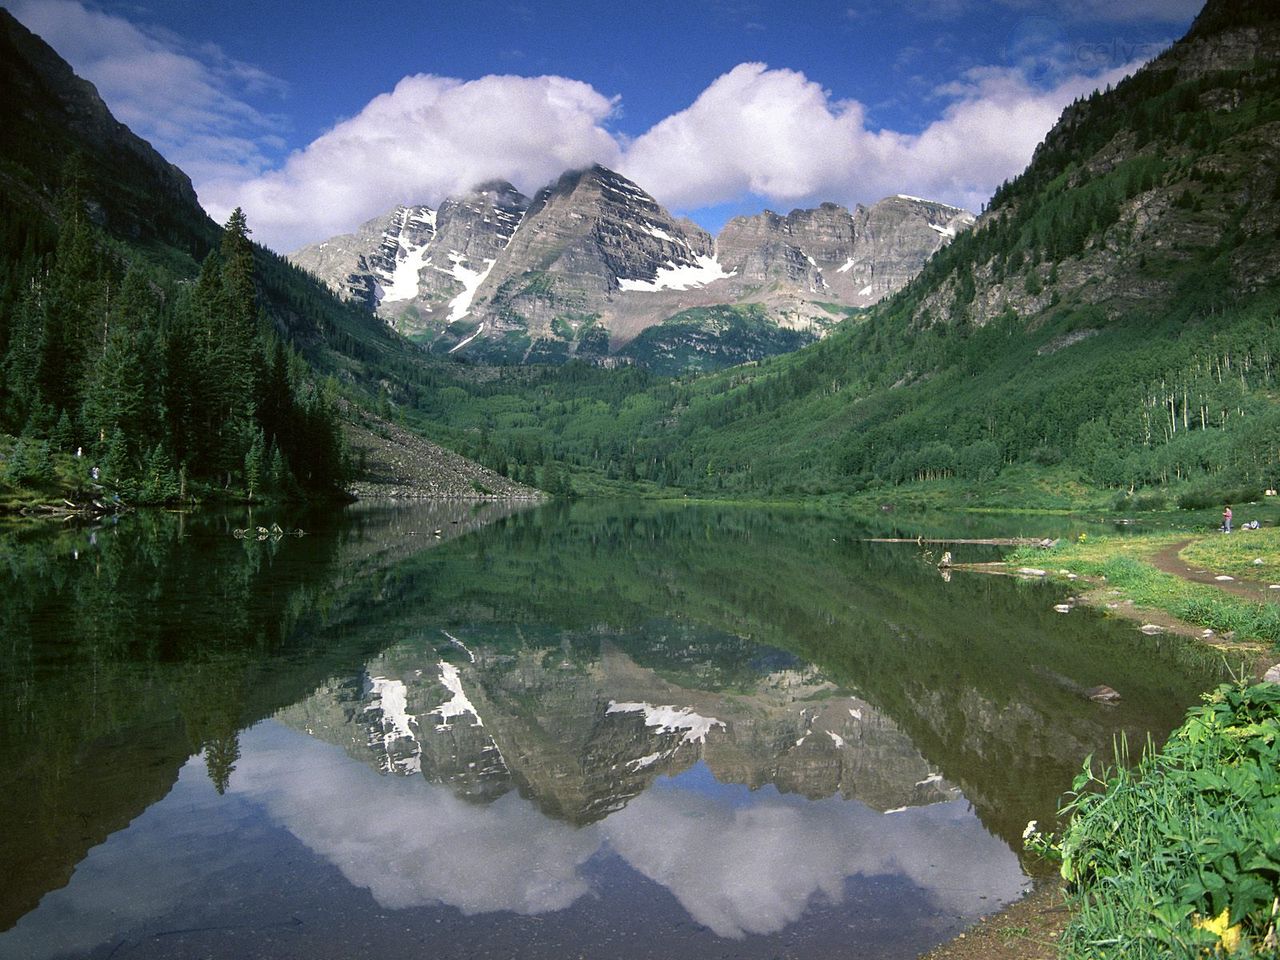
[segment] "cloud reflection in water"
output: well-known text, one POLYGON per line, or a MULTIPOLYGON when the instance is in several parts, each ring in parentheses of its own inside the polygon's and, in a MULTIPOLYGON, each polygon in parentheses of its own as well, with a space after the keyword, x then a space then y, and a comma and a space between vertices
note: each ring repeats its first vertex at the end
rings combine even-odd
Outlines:
POLYGON ((276 728, 266 734, 260 726, 233 781, 233 789, 262 803, 271 817, 336 866, 354 884, 368 888, 380 905, 393 908, 441 902, 471 913, 506 910, 529 915, 564 908, 588 890, 579 867, 605 844, 639 873, 669 889, 694 919, 724 937, 771 933, 798 919, 815 893, 839 902, 848 876, 886 874, 901 875, 931 894, 941 911, 954 915, 974 912, 979 895, 1005 900, 1017 897, 1024 881, 1012 851, 985 830, 963 800, 883 815, 858 802, 836 798, 814 802, 766 788, 755 792, 729 785, 713 792, 680 789, 679 777, 645 793, 600 823, 578 829, 548 818, 514 792, 485 807, 460 801, 446 788, 415 778, 381 777, 337 750, 276 728))
POLYGON ((1017 897, 1025 881, 1012 851, 986 831, 962 799, 883 815, 852 799, 812 801, 773 790, 709 784, 705 767, 659 783, 605 820, 579 829, 550 818, 513 792, 486 806, 460 800, 447 788, 416 777, 382 776, 337 748, 269 720, 245 732, 227 797, 218 798, 208 785, 200 759, 189 762, 172 794, 88 854, 65 889, 50 894, 0 940, 0 957, 50 957, 118 939, 127 928, 157 922, 195 900, 215 912, 238 876, 264 855, 256 808, 389 909, 445 904, 470 915, 496 911, 533 915, 564 909, 592 890, 588 859, 614 853, 635 871, 669 890, 693 919, 723 938, 777 932, 800 918, 816 895, 838 903, 851 876, 901 875, 927 894, 943 915, 976 917, 988 905, 1017 897))

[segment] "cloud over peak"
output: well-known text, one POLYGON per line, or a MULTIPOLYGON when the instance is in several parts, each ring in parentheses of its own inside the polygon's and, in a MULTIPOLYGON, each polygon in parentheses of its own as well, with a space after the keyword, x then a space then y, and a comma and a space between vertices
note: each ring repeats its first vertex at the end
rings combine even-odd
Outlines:
POLYGON ((1137 66, 1130 64, 1097 75, 1071 74, 1047 89, 1035 86, 1019 68, 980 67, 933 92, 946 103, 939 118, 916 134, 873 128, 861 103, 836 98, 799 72, 743 63, 714 81, 690 107, 659 122, 627 149, 622 169, 666 203, 688 209, 725 201, 750 193, 787 203, 833 200, 850 204, 904 191, 976 210, 1001 181, 1022 171, 1037 145, 1068 103, 1100 86, 1117 81, 1137 66))
POLYGON ((593 163, 616 164, 621 153, 617 138, 604 128, 617 103, 584 83, 561 77, 486 76, 471 82, 423 74, 404 77, 391 92, 374 97, 358 115, 343 121, 288 158, 281 167, 244 182, 231 177, 198 185, 202 201, 217 218, 241 205, 266 241, 286 249, 342 232, 400 202, 438 203, 485 180, 505 179, 530 192, 568 169, 593 163))
MULTIPOLYGON (((1130 44, 1071 48, 1053 17, 1026 17, 1009 37, 1003 66, 987 66, 922 85, 932 121, 902 131, 876 123, 873 106, 838 96, 804 72, 754 61, 740 63, 715 78, 685 106, 630 137, 617 130, 624 120, 622 99, 567 76, 488 75, 468 80, 426 73, 411 74, 309 143, 284 156, 286 124, 257 105, 286 94, 285 85, 269 73, 227 56, 213 44, 194 46, 160 29, 145 28, 76 0, 14 0, 12 11, 96 85, 114 113, 192 177, 204 207, 220 221, 236 206, 244 207, 257 238, 282 252, 347 231, 399 203, 437 203, 487 180, 506 179, 528 194, 568 170, 600 162, 631 177, 665 205, 687 213, 751 198, 780 205, 806 205, 828 200, 853 205, 903 191, 977 210, 1000 182, 1019 173, 1070 100, 1121 78, 1157 50, 1130 44)), ((1121 0, 1112 15, 1146 13, 1159 0, 1121 0)), ((972 0, 933 0, 963 8, 972 0)))
POLYGON ((1076 73, 1061 77, 1049 88, 1035 85, 1019 67, 981 67, 933 91, 945 104, 938 119, 914 134, 872 127, 863 103, 838 98, 799 71, 743 62, 714 80, 688 107, 662 120, 631 141, 607 128, 619 102, 584 83, 560 77, 487 76, 470 82, 421 74, 409 77, 272 170, 245 182, 232 178, 200 184, 201 198, 216 216, 243 205, 263 240, 286 250, 345 231, 400 202, 438 203, 487 179, 504 178, 530 193, 568 169, 598 163, 621 170, 669 207, 690 211, 754 195, 779 204, 869 202, 902 191, 977 210, 1000 182, 1019 173, 1067 103, 1099 86, 1116 82, 1137 65, 1124 65, 1099 74, 1076 73))

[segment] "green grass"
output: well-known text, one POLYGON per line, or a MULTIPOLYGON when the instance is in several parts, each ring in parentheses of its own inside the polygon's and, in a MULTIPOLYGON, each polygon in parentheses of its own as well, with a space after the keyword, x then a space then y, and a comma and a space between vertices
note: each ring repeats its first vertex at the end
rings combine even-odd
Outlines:
POLYGON ((1264 528, 1257 530, 1237 530, 1230 535, 1209 537, 1192 544, 1182 551, 1182 557, 1190 563, 1198 564, 1214 571, 1246 579, 1280 583, 1280 528, 1264 528), (1260 565, 1254 562, 1259 559, 1263 561, 1260 565))
MULTIPOLYGON (((1012 567, 1032 566, 1054 570, 1066 569, 1078 575, 1093 578, 1104 578, 1108 586, 1138 606, 1160 609, 1184 621, 1222 633, 1233 632, 1238 640, 1258 640, 1280 645, 1280 604, 1254 601, 1227 593, 1211 585, 1195 583, 1157 569, 1148 560, 1158 550, 1186 539, 1187 533, 1171 533, 1100 539, 1061 544, 1052 550, 1024 549, 1012 553, 1007 561, 1012 567)), ((1212 536, 1198 541, 1182 553, 1190 559, 1193 547, 1198 549, 1194 562, 1204 562, 1211 569, 1252 570, 1256 549, 1265 535, 1271 543, 1280 540, 1277 530, 1256 531, 1257 538, 1212 536)))
POLYGON ((1189 958, 1205 956, 1276 956, 1277 903, 1280 896, 1280 684, 1224 685, 1205 697, 1205 705, 1193 708, 1159 753, 1149 749, 1136 767, 1129 767, 1124 743, 1117 746, 1117 768, 1096 771, 1088 759, 1062 812, 1072 817, 1061 838, 1039 832, 1032 822, 1025 835, 1029 849, 1060 860, 1073 916, 1061 939, 1063 960, 1090 958, 1189 958))

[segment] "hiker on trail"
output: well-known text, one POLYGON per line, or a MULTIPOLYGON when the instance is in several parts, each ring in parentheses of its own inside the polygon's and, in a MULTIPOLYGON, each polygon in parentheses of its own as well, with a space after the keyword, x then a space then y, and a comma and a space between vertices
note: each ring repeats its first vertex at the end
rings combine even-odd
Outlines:
POLYGON ((1224 533, 1231 533, 1232 511, 1229 505, 1225 505, 1223 513, 1223 524, 1222 529, 1224 533))

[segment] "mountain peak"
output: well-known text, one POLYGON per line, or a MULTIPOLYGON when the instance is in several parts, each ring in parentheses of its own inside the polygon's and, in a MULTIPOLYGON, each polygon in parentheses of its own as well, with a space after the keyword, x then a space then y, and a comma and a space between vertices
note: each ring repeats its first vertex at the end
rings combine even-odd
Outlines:
POLYGON ((503 197, 523 196, 513 184, 504 179, 498 178, 478 183, 468 192, 468 196, 480 196, 503 197))
MULTIPOLYGON (((407 236, 398 223, 427 219, 423 213, 376 220, 375 250, 357 254, 336 239, 299 253, 297 260, 333 282, 315 266, 338 250, 358 266, 336 278, 341 289, 356 290, 363 275, 369 301, 388 320, 440 350, 511 362, 556 361, 576 356, 606 361, 646 331, 686 311, 720 310, 721 319, 737 310, 768 319, 771 332, 785 327, 787 350, 817 336, 844 317, 848 308, 865 307, 908 282, 932 253, 973 222, 971 214, 921 197, 893 198, 852 211, 834 201, 780 215, 771 211, 730 221, 717 241, 692 221, 674 217, 634 181, 598 163, 565 172, 528 202, 505 180, 479 184, 466 197, 445 199, 430 223, 434 237, 407 236)), ((718 348, 704 343, 698 348, 704 356, 718 348)), ((757 357, 749 351, 732 355, 739 360, 757 357)))

